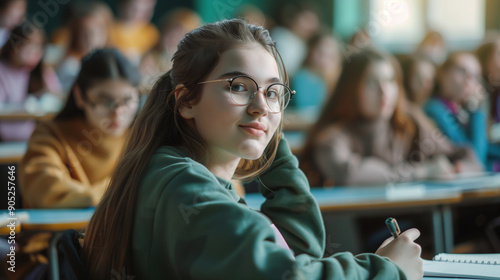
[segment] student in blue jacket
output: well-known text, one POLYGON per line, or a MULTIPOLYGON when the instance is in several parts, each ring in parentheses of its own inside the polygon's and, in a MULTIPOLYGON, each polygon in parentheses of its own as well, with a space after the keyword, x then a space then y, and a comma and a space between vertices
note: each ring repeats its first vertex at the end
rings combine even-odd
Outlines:
POLYGON ((173 59, 173 68, 158 79, 132 129, 128 144, 108 189, 89 224, 84 241, 84 259, 92 279, 109 279, 112 274, 134 276, 141 279, 422 279, 421 247, 413 242, 419 235, 419 230, 411 229, 401 234, 399 238, 386 240, 375 254, 353 255, 347 252, 323 258, 325 247, 325 231, 318 205, 310 192, 308 183, 281 132, 283 111, 294 93, 287 87, 287 76, 274 43, 266 30, 239 20, 228 20, 206 25, 187 34, 180 43, 173 59), (258 178, 262 195, 266 198, 260 212, 250 209, 238 196, 229 180, 258 178))
POLYGON ((474 151, 480 161, 486 166, 486 159, 488 150, 487 127, 487 117, 484 102, 484 89, 480 83, 481 73, 480 65, 474 54, 465 52, 458 52, 450 55, 441 67, 438 72, 434 95, 424 106, 424 111, 436 124, 441 131, 449 138, 451 142, 458 146, 471 147, 474 151))

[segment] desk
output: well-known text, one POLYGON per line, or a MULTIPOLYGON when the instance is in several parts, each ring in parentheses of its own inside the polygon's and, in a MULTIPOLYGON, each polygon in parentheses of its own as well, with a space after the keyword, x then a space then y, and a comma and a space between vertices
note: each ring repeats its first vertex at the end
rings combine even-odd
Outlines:
POLYGON ((21 160, 27 149, 27 142, 25 141, 20 141, 18 142, 0 142, 0 164, 8 164, 17 163, 21 160))
POLYGON ((38 109, 30 111, 26 110, 22 104, 0 104, 0 121, 8 121, 31 120, 45 120, 53 118, 56 113, 45 111, 38 109))
MULTIPOLYGON (((312 188, 311 192, 316 199, 322 212, 325 221, 325 225, 328 235, 326 240, 333 240, 342 246, 338 249, 348 250, 356 253, 363 252, 359 243, 360 235, 354 220, 359 217, 367 217, 379 215, 395 216, 406 213, 426 213, 431 215, 432 219, 435 253, 450 252, 454 249, 453 235, 453 223, 451 207, 469 203, 482 203, 486 201, 500 201, 500 174, 466 178, 448 181, 394 184, 395 190, 414 187, 421 190, 412 195, 389 198, 387 188, 383 186, 363 187, 358 186, 327 188, 312 188)), ((258 210, 264 199, 259 193, 255 194, 246 194, 245 200, 249 206, 258 210)))
MULTIPOLYGON (((15 214, 26 214, 26 221, 22 221, 20 224, 20 230, 25 231, 60 231, 70 229, 80 230, 87 225, 95 210, 94 206, 89 208, 77 209, 17 209, 15 214)), ((0 234, 7 234, 6 232, 7 228, 3 227, 0 230, 0 234)), ((8 210, 1 210, 0 214, 8 214, 8 210)))

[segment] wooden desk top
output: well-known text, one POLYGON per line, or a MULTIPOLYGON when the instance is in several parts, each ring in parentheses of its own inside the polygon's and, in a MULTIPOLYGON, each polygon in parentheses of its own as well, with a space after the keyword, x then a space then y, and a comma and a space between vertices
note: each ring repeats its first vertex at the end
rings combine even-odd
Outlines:
POLYGON ((2 104, 0 107, 0 121, 8 121, 31 120, 44 120, 53 118, 56 114, 54 112, 50 112, 39 110, 29 111, 24 108, 23 105, 17 104, 2 104))
MULTIPOLYGON (((322 188, 311 188, 311 192, 317 201, 321 211, 366 211, 371 209, 394 208, 423 207, 428 206, 457 203, 461 201, 462 195, 459 190, 451 189, 448 190, 439 188, 435 189, 429 188, 422 184, 395 184, 395 190, 389 190, 385 186, 361 187, 344 187, 322 188)), ((265 200, 260 193, 252 193, 246 195, 245 200, 250 207, 256 209, 260 209, 260 206, 265 200)))
MULTIPOLYGON (((384 186, 358 186, 323 188, 311 188, 311 192, 317 201, 322 211, 366 211, 372 209, 407 208, 412 207, 420 207, 455 204, 475 199, 495 199, 500 198, 500 174, 490 174, 488 175, 457 179, 449 181, 410 183, 394 184, 394 189, 389 189, 384 186)), ((260 193, 251 193, 246 195, 245 200, 249 206, 255 209, 260 209, 260 206, 265 200, 260 193)))
MULTIPOLYGON (((89 208, 77 209, 17 209, 15 212, 17 216, 19 214, 27 216, 27 220, 20 223, 20 230, 25 231, 25 230, 32 231, 60 231, 70 229, 80 230, 86 226, 92 216, 95 209, 93 206, 89 208)), ((5 232, 8 228, 2 227, 0 230, 0 234, 6 234, 5 232)), ((7 214, 8 210, 1 210, 0 214, 7 214)))
POLYGON ((6 164, 17 163, 21 160, 27 149, 27 142, 23 141, 18 141, 20 142, 0 142, 0 164, 6 164))

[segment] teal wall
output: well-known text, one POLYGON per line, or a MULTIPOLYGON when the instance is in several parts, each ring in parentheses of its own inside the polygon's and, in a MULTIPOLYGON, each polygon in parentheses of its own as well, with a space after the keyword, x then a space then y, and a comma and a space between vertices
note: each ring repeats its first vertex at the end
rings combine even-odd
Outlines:
POLYGON ((271 1, 267 0, 216 0, 212 1, 208 0, 194 0, 194 6, 195 10, 199 12, 204 22, 212 22, 224 19, 232 18, 236 10, 240 7, 245 4, 252 4, 256 6, 261 9, 264 13, 268 15, 273 12, 274 5, 271 1))
MULTIPOLYGON (((363 27, 368 16, 368 0, 314 0, 313 2, 317 5, 320 18, 323 24, 331 28, 344 39, 348 38, 355 32, 363 27)), ((198 11, 205 22, 212 22, 223 19, 231 18, 239 7, 245 4, 253 4, 262 10, 265 14, 270 16, 274 14, 275 10, 280 8, 280 1, 260 0, 216 0, 212 1, 206 0, 193 0, 194 9, 198 11)))

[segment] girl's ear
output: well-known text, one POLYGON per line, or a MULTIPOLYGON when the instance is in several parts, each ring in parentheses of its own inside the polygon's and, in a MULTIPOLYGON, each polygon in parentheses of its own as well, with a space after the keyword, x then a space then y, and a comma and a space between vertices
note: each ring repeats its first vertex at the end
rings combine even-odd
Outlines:
MULTIPOLYGON (((194 110, 192 104, 188 102, 184 102, 180 101, 182 102, 179 107, 179 112, 181 116, 185 119, 192 119, 194 116, 194 110)), ((177 85, 174 92, 176 101, 177 101, 181 98, 186 94, 188 94, 189 90, 182 84, 178 84, 180 85, 177 85)))
POLYGON ((80 88, 79 87, 75 85, 73 88, 73 92, 75 99, 76 106, 78 107, 78 108, 83 110, 84 104, 85 106, 85 102, 83 99, 82 93, 80 88))

